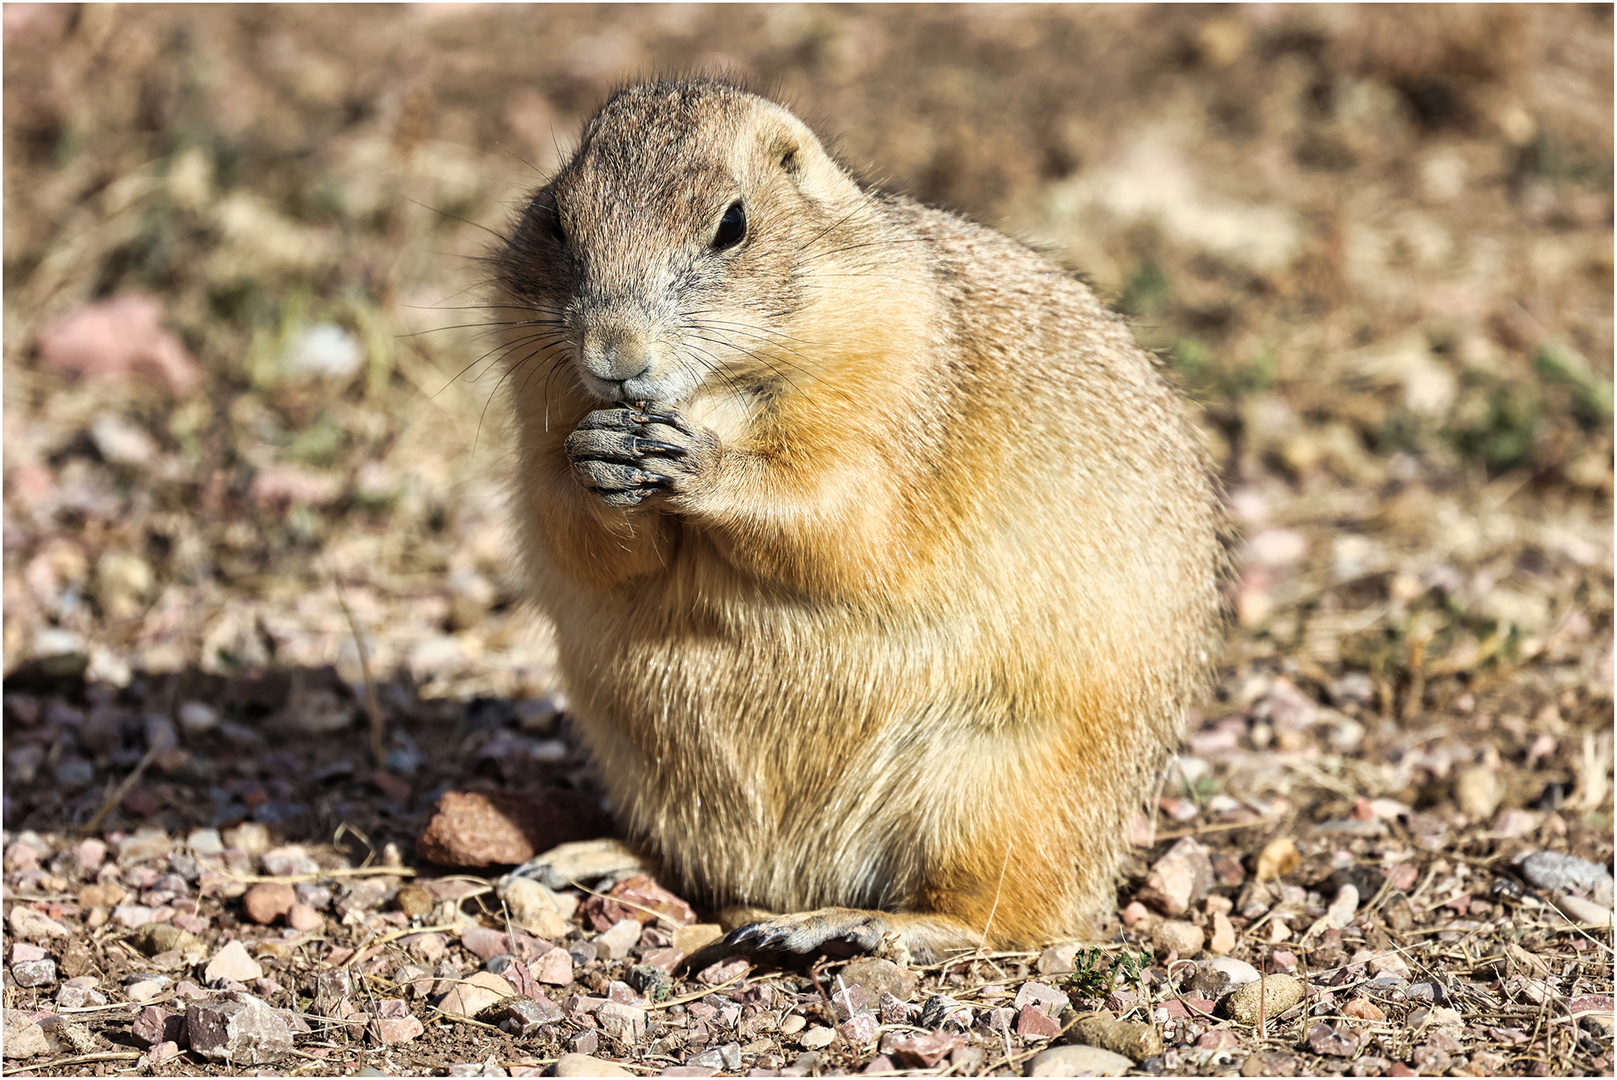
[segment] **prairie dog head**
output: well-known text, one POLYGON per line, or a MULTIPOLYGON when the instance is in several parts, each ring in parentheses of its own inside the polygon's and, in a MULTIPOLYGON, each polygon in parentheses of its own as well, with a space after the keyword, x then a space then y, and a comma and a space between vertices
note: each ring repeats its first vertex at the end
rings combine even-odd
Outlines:
POLYGON ((496 264, 500 307, 510 321, 504 332, 510 364, 532 360, 571 369, 586 396, 600 401, 641 400, 677 406, 704 390, 764 392, 800 362, 793 318, 814 301, 811 271, 849 240, 838 228, 867 214, 868 196, 835 164, 809 129, 780 106, 721 82, 695 80, 634 86, 613 96, 587 124, 573 159, 533 195, 496 264))

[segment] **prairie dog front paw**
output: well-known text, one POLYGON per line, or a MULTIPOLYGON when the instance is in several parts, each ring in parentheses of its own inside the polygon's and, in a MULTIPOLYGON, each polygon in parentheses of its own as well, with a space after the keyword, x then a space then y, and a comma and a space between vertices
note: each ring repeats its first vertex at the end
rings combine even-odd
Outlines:
POLYGON ((644 403, 622 403, 589 413, 564 444, 574 473, 580 484, 597 495, 607 506, 632 507, 653 494, 680 494, 708 463, 717 440, 711 434, 693 428, 678 411, 644 403))

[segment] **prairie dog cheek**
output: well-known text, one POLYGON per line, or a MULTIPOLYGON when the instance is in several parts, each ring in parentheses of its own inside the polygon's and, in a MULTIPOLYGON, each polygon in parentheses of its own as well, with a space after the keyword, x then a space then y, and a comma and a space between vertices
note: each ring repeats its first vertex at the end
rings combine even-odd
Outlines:
POLYGON ((688 421, 713 433, 722 445, 730 445, 743 440, 752 428, 757 405, 755 399, 726 385, 702 387, 685 404, 682 410, 688 421))

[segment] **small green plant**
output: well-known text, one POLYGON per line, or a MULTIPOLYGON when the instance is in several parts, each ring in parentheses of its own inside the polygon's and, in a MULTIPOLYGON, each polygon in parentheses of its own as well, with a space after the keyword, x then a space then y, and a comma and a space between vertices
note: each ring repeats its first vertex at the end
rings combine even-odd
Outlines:
POLYGON ((1535 369, 1545 383, 1565 385, 1571 388, 1573 395, 1573 412, 1578 421, 1586 428, 1602 427, 1610 424, 1613 414, 1613 397, 1612 382, 1595 375, 1586 360, 1576 353, 1552 345, 1548 345, 1540 349, 1535 359, 1535 369))
POLYGON ((1131 981, 1139 981, 1144 970, 1155 963, 1154 951, 1148 947, 1136 955, 1125 949, 1112 956, 1099 947, 1079 948, 1074 961, 1075 971, 1065 977, 1063 989, 1075 996, 1094 999, 1103 997, 1111 992, 1115 984, 1117 974, 1121 972, 1131 981))

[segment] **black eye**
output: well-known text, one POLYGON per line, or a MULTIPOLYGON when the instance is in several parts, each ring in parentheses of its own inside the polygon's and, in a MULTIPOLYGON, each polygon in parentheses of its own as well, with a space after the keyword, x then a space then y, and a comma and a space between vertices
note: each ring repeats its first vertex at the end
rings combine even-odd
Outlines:
POLYGON ((567 236, 562 224, 559 208, 554 202, 544 208, 549 232, 552 238, 559 244, 565 246, 567 242, 567 236))
POLYGON ((712 243, 713 249, 720 250, 734 246, 742 240, 746 233, 746 217, 742 204, 738 201, 730 206, 721 219, 712 243))

